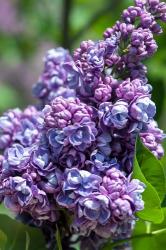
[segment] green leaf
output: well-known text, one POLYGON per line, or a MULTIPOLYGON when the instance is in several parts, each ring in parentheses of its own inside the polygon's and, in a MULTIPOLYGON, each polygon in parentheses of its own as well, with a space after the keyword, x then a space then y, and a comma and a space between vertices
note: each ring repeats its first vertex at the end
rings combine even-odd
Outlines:
POLYGON ((11 214, 13 213, 2 204, 0 204, 0 215, 6 215, 11 218, 14 219, 14 214, 11 214))
POLYGON ((156 190, 162 202, 166 193, 166 180, 165 176, 164 169, 161 163, 143 144, 140 139, 138 139, 137 144, 137 157, 141 170, 144 175, 146 179, 156 190))
POLYGON ((5 250, 5 248, 7 241, 7 237, 5 233, 1 230, 0 231, 0 248, 1 250, 5 250))
POLYGON ((62 247, 60 234, 58 226, 57 227, 56 234, 56 238, 58 249, 58 250, 62 250, 62 247))
MULTIPOLYGON (((136 222, 136 226, 133 233, 133 237, 132 242, 133 250, 143 250, 141 249, 150 250, 157 250, 155 249, 161 250, 165 250, 166 240, 166 216, 164 220, 161 224, 152 224, 151 227, 151 234, 146 234, 147 231, 145 226, 146 224, 145 222, 140 220, 136 222), (139 236, 145 234, 147 235, 143 237, 141 237, 139 236)), ((163 210, 165 215, 166 215, 166 210, 163 210)))
POLYGON ((5 215, 0 215, 0 230, 2 230, 7 236, 7 241, 5 250, 21 250, 28 246, 29 243, 29 250, 46 250, 45 243, 45 241, 42 233, 39 229, 25 225, 17 221, 12 219, 5 215), (31 239, 28 243, 28 239, 26 235, 28 232, 29 238, 31 239))
POLYGON ((164 218, 163 213, 161 207, 161 202, 159 197, 154 187, 147 181, 140 168, 137 160, 135 155, 134 164, 134 166, 132 178, 138 179, 144 183, 145 183, 146 187, 145 190, 142 195, 144 202, 144 210, 141 211, 137 213, 137 216, 142 219, 148 221, 150 221, 154 223, 160 223, 162 222, 164 218))
POLYGON ((112 250, 112 244, 109 242, 107 242, 102 249, 103 250, 112 250))

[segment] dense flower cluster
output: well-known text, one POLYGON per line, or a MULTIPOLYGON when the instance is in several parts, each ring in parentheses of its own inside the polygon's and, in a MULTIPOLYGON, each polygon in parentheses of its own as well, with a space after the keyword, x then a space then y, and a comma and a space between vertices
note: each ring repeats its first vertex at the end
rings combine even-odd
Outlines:
POLYGON ((25 213, 30 215, 36 225, 41 225, 46 222, 59 222, 63 212, 74 219, 70 229, 85 236, 94 233, 104 238, 112 237, 114 240, 125 237, 130 236, 136 218, 135 213, 143 209, 144 205, 142 194, 146 186, 137 179, 132 179, 133 160, 136 137, 139 135, 143 143, 157 158, 161 158, 164 153, 161 143, 165 136, 154 120, 156 109, 155 104, 151 99, 152 88, 146 77, 146 67, 142 64, 143 60, 153 55, 157 48, 153 34, 160 34, 162 30, 156 20, 166 21, 166 4, 155 0, 140 1, 136 0, 135 5, 124 11, 121 20, 117 22, 113 28, 108 28, 104 33, 104 40, 95 42, 91 41, 82 42, 79 48, 75 50, 73 57, 65 50, 61 48, 49 50, 45 58, 44 70, 33 90, 34 94, 40 101, 39 108, 29 107, 22 112, 17 109, 8 111, 0 119, 0 147, 5 153, 0 159, 0 196, 7 207, 20 216, 25 213))

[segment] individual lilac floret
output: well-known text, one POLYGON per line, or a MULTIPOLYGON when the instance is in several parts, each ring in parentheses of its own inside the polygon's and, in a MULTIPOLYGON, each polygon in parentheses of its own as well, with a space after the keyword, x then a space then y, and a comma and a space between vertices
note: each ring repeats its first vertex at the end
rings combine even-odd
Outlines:
POLYGON ((98 225, 104 225, 108 222, 111 217, 111 212, 110 207, 109 205, 110 201, 108 197, 99 193, 97 193, 89 195, 89 197, 83 197, 79 198, 77 206, 78 206, 77 211, 77 218, 75 222, 74 227, 77 229, 80 225, 80 230, 81 232, 86 234, 91 232, 91 231, 95 230, 98 225))
POLYGON ((76 149, 69 146, 70 147, 65 147, 59 159, 59 163, 63 169, 68 168, 81 168, 81 169, 85 167, 85 163, 86 157, 84 153, 80 151, 76 150, 76 149))
POLYGON ((161 144, 162 142, 166 137, 166 136, 162 130, 158 128, 158 127, 157 123, 153 120, 147 125, 147 129, 143 132, 140 133, 140 137, 144 145, 158 158, 162 158, 164 154, 164 150, 161 144))
POLYGON ((58 168, 54 167, 54 169, 50 172, 49 172, 46 174, 45 175, 38 184, 39 188, 46 192, 48 194, 55 194, 59 192, 60 190, 60 188, 62 180, 62 173, 58 168))
POLYGON ((122 128, 126 127, 126 125, 128 121, 128 103, 122 100, 118 100, 117 102, 113 104, 109 103, 102 103, 99 108, 99 115, 101 118, 103 122, 106 126, 112 126, 118 129, 122 129, 122 128))
POLYGON ((86 122, 91 121, 93 113, 93 112, 92 108, 85 104, 81 102, 78 98, 74 99, 74 98, 69 99, 65 99, 62 97, 57 97, 52 101, 50 105, 46 105, 43 111, 45 124, 45 127, 50 128, 62 129, 69 125, 73 125, 76 123, 82 124, 85 120, 86 122))
MULTIPOLYGON (((113 238, 120 237, 118 238, 124 237, 124 232, 123 225, 135 220, 135 213, 143 209, 144 207, 144 203, 141 195, 144 191, 145 185, 138 180, 134 179, 126 178, 123 173, 115 168, 112 168, 106 172, 106 176, 103 177, 103 180, 98 191, 88 195, 87 197, 80 197, 77 201, 77 211, 76 218, 74 223, 74 227, 83 233, 94 231, 102 237, 107 238, 111 237, 113 238)), ((126 235, 130 233, 126 227, 126 235)))
POLYGON ((130 106, 130 116, 136 120, 140 122, 147 123, 152 119, 154 118, 156 112, 156 108, 155 103, 151 100, 149 96, 139 96, 141 97, 136 97, 133 101, 130 106))
POLYGON ((72 146, 81 151, 83 151, 90 146, 95 141, 97 133, 97 130, 94 122, 86 122, 83 124, 79 124, 71 125, 65 128, 64 129, 64 134, 66 135, 67 139, 67 140, 72 146))
POLYGON ((49 149, 44 147, 45 146, 39 145, 38 147, 34 149, 31 155, 31 159, 30 163, 37 171, 41 176, 43 176, 47 175, 55 169, 56 167, 51 160, 51 155, 49 149))
POLYGON ((11 143, 17 142, 21 143, 24 146, 29 146, 36 142, 38 138, 39 134, 39 126, 42 122, 41 114, 35 108, 35 107, 30 106, 23 111, 16 109, 10 110, 3 115, 0 119, 0 149, 4 149, 13 144, 11 143))
POLYGON ((35 149, 32 147, 33 148, 29 147, 26 148, 19 144, 13 144, 12 147, 9 148, 5 151, 3 165, 3 171, 7 171, 11 172, 16 171, 21 172, 26 169, 27 169, 28 161, 29 163, 31 152, 35 149))
POLYGON ((102 152, 101 152, 97 149, 92 152, 90 157, 90 161, 87 161, 87 164, 91 166, 91 170, 93 173, 101 175, 102 172, 104 172, 104 173, 109 169, 114 167, 115 168, 119 169, 120 167, 118 163, 116 158, 112 158, 111 160, 111 157, 106 155, 102 152))
POLYGON ((75 168, 71 168, 73 169, 66 170, 65 174, 61 193, 58 195, 56 199, 59 205, 69 208, 75 207, 75 203, 78 197, 83 196, 81 197, 86 197, 94 191, 94 192, 98 190, 99 188, 99 184, 101 183, 102 179, 101 177, 90 173, 90 172, 83 170, 79 170, 75 168))

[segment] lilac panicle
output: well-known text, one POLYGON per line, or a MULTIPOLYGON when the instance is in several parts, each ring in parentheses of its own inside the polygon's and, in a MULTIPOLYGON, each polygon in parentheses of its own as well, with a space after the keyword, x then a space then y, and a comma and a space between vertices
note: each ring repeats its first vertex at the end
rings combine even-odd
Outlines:
POLYGON ((145 59, 149 58, 158 50, 154 35, 162 33, 161 23, 166 21, 166 4, 157 0, 135 0, 135 5, 129 7, 122 12, 121 19, 112 27, 105 30, 103 40, 94 41, 90 40, 81 42, 80 47, 74 51, 73 56, 65 49, 59 48, 49 50, 44 59, 44 68, 39 80, 33 89, 33 93, 40 103, 36 108, 31 106, 23 111, 16 109, 10 110, 0 117, 0 149, 3 154, 0 158, 0 201, 4 202, 5 206, 15 213, 18 218, 30 217, 32 224, 44 228, 48 226, 53 231, 56 224, 62 225, 62 230, 65 236, 69 235, 69 231, 83 235, 81 247, 85 239, 100 238, 99 243, 103 243, 108 238, 116 240, 131 236, 137 217, 135 213, 144 209, 144 203, 142 195, 146 187, 143 183, 136 179, 132 179, 132 175, 136 138, 140 137, 144 145, 159 159, 165 154, 162 145, 165 134, 158 126, 154 119, 156 112, 156 105, 151 99, 152 87, 147 78, 147 67, 143 64, 145 59), (71 221, 70 228, 67 222, 71 221))

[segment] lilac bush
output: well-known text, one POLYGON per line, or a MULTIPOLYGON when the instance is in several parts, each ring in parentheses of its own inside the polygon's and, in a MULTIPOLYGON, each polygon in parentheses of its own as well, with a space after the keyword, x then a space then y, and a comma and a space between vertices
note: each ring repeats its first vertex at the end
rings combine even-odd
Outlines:
MULTIPOLYGON (((33 90, 33 94, 39 101, 37 107, 29 107, 23 111, 16 109, 7 111, 0 119, 0 148, 4 151, 0 159, 0 196, 5 205, 19 218, 26 213, 31 217, 34 225, 42 226, 46 224, 55 223, 59 224, 63 215, 70 217, 70 232, 76 233, 85 237, 95 234, 102 238, 110 238, 114 240, 130 237, 137 217, 136 212, 144 210, 144 202, 142 198, 146 185, 137 179, 132 179, 133 163, 136 139, 139 135, 144 145, 159 159, 165 154, 161 144, 165 136, 163 131, 159 129, 155 119, 156 108, 154 103, 151 99, 152 86, 148 83, 147 74, 147 68, 142 62, 153 55, 157 49, 157 45, 153 35, 163 32, 158 20, 166 22, 166 4, 155 0, 149 0, 145 1, 135 0, 135 6, 131 6, 123 12, 121 19, 112 28, 108 28, 104 33, 104 39, 99 41, 83 41, 79 48, 75 50, 72 57, 67 50, 62 48, 52 49, 47 52, 44 61, 44 70, 33 90)), ((69 227, 67 220, 64 226, 64 237, 69 227)))

